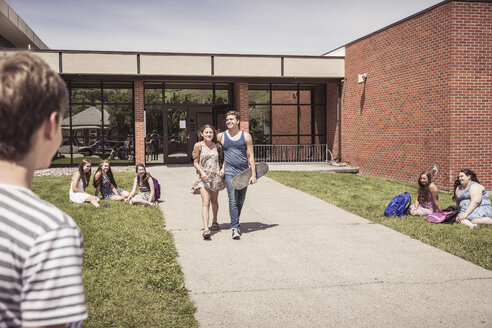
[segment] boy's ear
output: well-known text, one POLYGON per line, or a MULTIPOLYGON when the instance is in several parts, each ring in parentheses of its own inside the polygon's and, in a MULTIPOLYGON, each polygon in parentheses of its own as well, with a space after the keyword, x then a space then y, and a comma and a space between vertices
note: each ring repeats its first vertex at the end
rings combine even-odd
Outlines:
POLYGON ((57 132, 58 126, 60 120, 59 113, 57 112, 53 112, 45 119, 44 126, 44 134, 45 138, 49 140, 53 140, 57 132))

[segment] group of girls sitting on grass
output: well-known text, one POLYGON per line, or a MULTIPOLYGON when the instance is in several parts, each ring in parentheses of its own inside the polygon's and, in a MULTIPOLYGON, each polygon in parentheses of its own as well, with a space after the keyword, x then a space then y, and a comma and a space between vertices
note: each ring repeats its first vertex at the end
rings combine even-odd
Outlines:
MULTIPOLYGON (((480 184, 476 175, 471 169, 462 169, 459 173, 454 185, 454 192, 453 199, 459 207, 459 212, 456 221, 473 229, 483 225, 492 225, 492 209, 490 197, 484 186, 480 184)), ((432 175, 428 172, 423 172, 419 177, 418 181, 419 187, 415 203, 410 206, 410 214, 416 216, 426 216, 438 211, 441 209, 438 200, 438 191, 437 187, 432 181, 432 175)))
POLYGON ((105 199, 119 201, 135 205, 156 206, 154 184, 151 175, 147 172, 144 164, 136 164, 136 170, 137 176, 135 177, 132 190, 129 192, 118 187, 111 170, 109 162, 106 160, 101 161, 94 175, 93 184, 95 191, 94 197, 85 191, 89 183, 91 175, 91 161, 83 159, 80 163, 77 171, 73 174, 69 194, 71 203, 91 203, 94 207, 109 206, 106 204, 100 204, 99 191, 105 199))

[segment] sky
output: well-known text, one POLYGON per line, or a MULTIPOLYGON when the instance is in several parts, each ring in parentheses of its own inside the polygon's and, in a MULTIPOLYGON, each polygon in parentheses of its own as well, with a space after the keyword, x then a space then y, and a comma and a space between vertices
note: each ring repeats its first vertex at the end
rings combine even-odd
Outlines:
POLYGON ((233 54, 302 55, 321 55, 436 4, 442 0, 228 0, 16 0, 5 0, 49 48, 59 50, 88 50, 233 54))

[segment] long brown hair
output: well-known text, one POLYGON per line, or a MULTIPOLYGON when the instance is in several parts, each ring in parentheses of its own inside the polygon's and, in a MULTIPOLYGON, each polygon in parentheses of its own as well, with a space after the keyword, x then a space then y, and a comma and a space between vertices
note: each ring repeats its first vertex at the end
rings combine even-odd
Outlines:
POLYGON ((136 170, 137 176, 138 178, 138 169, 139 167, 143 167, 145 171, 145 174, 143 179, 141 183, 145 185, 146 184, 148 184, 148 179, 150 178, 150 174, 146 171, 146 168, 144 164, 142 163, 138 163, 136 166, 136 170))
POLYGON ((429 201, 429 187, 432 181, 432 176, 430 172, 426 171, 423 171, 419 176, 418 181, 419 187, 417 195, 418 202, 421 204, 426 202, 429 201), (424 185, 421 181, 421 177, 422 175, 426 175, 428 179, 428 181, 427 185, 424 185))
POLYGON ((78 171, 83 182, 84 189, 87 187, 90 180, 91 172, 91 170, 88 171, 90 172, 85 173, 83 169, 83 167, 87 164, 91 164, 91 161, 86 159, 82 159, 78 167, 78 171))
MULTIPOLYGON (((96 188, 101 187, 102 185, 103 178, 102 169, 103 164, 107 163, 109 165, 109 161, 105 160, 102 160, 99 164, 94 176, 93 182, 93 186, 96 188), (96 178, 98 172, 100 173, 96 181, 96 178)), ((106 173, 112 185, 113 184, 116 188, 117 186, 113 174, 111 170, 111 167, 109 166, 109 169, 107 173, 106 173)))

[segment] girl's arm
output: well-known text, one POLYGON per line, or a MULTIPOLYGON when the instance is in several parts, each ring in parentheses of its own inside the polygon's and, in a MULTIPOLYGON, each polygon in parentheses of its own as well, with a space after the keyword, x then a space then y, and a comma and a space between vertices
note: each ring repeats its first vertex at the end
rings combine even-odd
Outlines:
POLYGON ((464 213, 460 214, 457 219, 460 218, 460 221, 467 218, 467 216, 473 212, 473 210, 479 206, 482 200, 482 193, 484 189, 484 187, 478 184, 473 184, 470 188, 470 202, 464 213))
POLYGON ((441 208, 438 201, 438 190, 437 186, 433 183, 431 183, 429 187, 430 193, 431 191, 432 199, 432 200, 435 206, 438 211, 442 209, 441 208))
POLYGON ((81 190, 78 188, 78 184, 80 180, 80 174, 78 171, 74 173, 72 180, 72 191, 76 193, 86 193, 85 191, 81 190))
POLYGON ((153 201, 154 199, 155 191, 154 187, 153 178, 151 177, 149 177, 148 182, 150 190, 150 195, 149 199, 152 201, 149 201, 149 203, 153 201))
POLYGON ((200 158, 200 155, 201 147, 199 142, 194 145, 193 154, 194 162, 193 160, 194 166, 199 173, 200 171, 200 176, 202 180, 206 180, 207 177, 205 173, 202 171, 201 166, 199 162, 200 158))
POLYGON ((136 191, 137 185, 137 177, 135 177, 133 187, 129 195, 125 200, 126 203, 128 203, 133 197, 136 191))
POLYGON ((417 209, 419 205, 418 196, 418 190, 416 195, 414 204, 415 210, 417 209))
MULTIPOLYGON (((101 171, 97 172, 94 176, 94 181, 98 181, 101 175, 101 171)), ((99 184, 96 188, 95 192, 95 196, 97 197, 100 191, 100 186, 99 184)))

